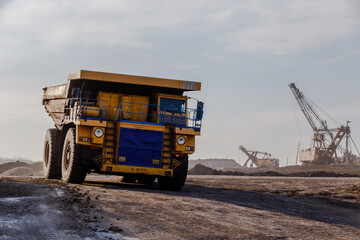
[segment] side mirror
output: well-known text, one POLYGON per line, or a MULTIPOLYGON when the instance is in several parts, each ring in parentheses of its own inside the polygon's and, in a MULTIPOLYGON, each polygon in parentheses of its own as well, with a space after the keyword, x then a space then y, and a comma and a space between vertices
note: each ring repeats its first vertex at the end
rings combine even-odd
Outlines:
POLYGON ((203 113, 204 103, 200 101, 198 101, 197 104, 196 115, 196 119, 194 120, 198 121, 202 120, 203 116, 203 113))

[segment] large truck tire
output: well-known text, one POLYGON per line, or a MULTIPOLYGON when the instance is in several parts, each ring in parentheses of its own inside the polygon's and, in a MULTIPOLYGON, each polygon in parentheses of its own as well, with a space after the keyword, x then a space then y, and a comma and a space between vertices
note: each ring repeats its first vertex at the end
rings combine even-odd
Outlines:
POLYGON ((43 159, 43 164, 44 178, 47 179, 61 179, 61 155, 60 142, 59 144, 60 138, 60 133, 57 129, 53 128, 52 129, 48 129, 45 136, 44 146, 43 159))
POLYGON ((86 176, 86 172, 83 165, 82 158, 82 149, 80 145, 76 144, 76 134, 74 128, 69 128, 67 132, 64 140, 61 165, 62 165, 62 180, 67 183, 77 183, 79 184, 84 182, 86 176))
POLYGON ((186 156, 176 158, 176 160, 180 161, 181 163, 179 166, 174 169, 173 176, 171 177, 159 176, 158 179, 158 183, 160 188, 166 190, 176 191, 180 191, 184 185, 187 177, 188 167, 188 155, 184 155, 186 156))
POLYGON ((156 178, 156 176, 146 175, 138 175, 136 178, 139 183, 144 184, 150 184, 154 182, 156 178))

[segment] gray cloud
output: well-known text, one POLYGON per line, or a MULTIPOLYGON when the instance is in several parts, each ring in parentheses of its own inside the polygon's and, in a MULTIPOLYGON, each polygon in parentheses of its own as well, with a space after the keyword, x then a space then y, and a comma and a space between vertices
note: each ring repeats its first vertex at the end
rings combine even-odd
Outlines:
POLYGON ((54 126, 41 105, 42 87, 64 83, 68 74, 83 69, 203 81, 204 89, 194 97, 206 100, 206 112, 202 137, 198 138, 197 153, 192 157, 238 157, 238 145, 243 144, 259 150, 263 148, 284 160, 296 151, 298 139, 310 142, 311 132, 305 121, 299 119, 300 135, 296 130, 296 121, 290 117, 299 111, 287 85, 291 81, 299 82, 304 91, 318 104, 341 121, 346 117, 352 120, 354 136, 360 132, 360 124, 355 120, 360 117, 353 110, 358 102, 359 57, 358 52, 359 32, 354 9, 347 1, 193 1, 164 1, 112 0, 102 1, 92 0, 82 1, 14 0, 5 2, 1 0, 0 29, 0 108, 4 113, 0 120, 0 156, 20 156, 41 159, 43 138, 46 129, 54 126), (349 102, 353 104, 348 108, 344 108, 349 102))
POLYGON ((324 0, 320 1, 284 1, 281 5, 271 4, 261 4, 248 8, 258 19, 253 25, 247 26, 241 29, 237 29, 220 37, 223 42, 230 45, 230 50, 250 52, 255 52, 265 55, 274 55, 298 52, 316 47, 324 44, 328 44, 351 35, 358 31, 360 25, 358 19, 358 14, 354 13, 349 5, 346 1, 332 1, 324 0))

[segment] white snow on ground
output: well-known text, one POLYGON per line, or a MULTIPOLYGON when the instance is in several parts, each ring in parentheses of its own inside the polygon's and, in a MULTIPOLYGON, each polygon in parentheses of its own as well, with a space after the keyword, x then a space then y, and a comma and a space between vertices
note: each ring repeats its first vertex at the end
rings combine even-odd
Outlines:
POLYGON ((31 197, 14 197, 4 198, 0 198, 0 202, 16 203, 21 201, 25 199, 36 199, 39 197, 35 197, 29 196, 31 197))
POLYGON ((58 188, 54 188, 55 191, 58 196, 60 197, 64 195, 64 191, 58 188))

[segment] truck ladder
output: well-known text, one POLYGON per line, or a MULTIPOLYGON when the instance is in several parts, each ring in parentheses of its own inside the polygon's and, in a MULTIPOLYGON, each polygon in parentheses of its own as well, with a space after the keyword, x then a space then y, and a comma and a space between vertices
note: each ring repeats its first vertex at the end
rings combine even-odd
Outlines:
POLYGON ((115 157, 116 149, 115 150, 116 142, 116 137, 115 139, 116 133, 116 124, 113 122, 115 121, 108 121, 107 124, 107 126, 105 130, 105 135, 104 142, 105 140, 104 150, 104 154, 105 158, 104 161, 110 161, 113 163, 117 162, 116 161, 115 157))
POLYGON ((172 137, 170 136, 172 135, 170 129, 166 128, 165 127, 163 142, 162 160, 162 166, 166 168, 170 168, 171 164, 172 157, 171 156, 172 149, 171 142, 172 137))

